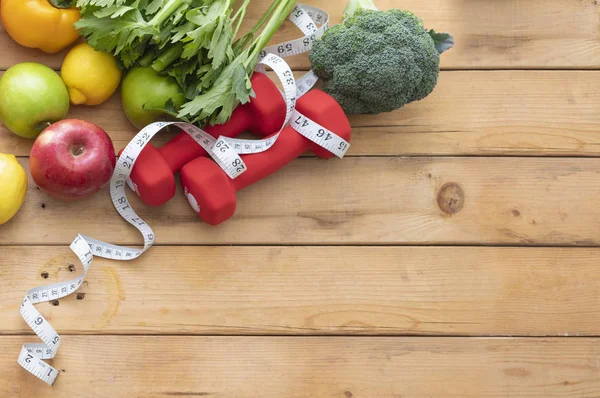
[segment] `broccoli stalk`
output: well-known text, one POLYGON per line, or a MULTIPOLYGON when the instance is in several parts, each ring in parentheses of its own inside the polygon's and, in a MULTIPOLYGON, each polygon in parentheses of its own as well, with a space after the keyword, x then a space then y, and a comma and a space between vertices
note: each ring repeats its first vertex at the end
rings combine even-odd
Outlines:
POLYGON ((385 10, 378 10, 372 0, 349 0, 345 10, 342 24, 331 27, 315 43, 309 55, 313 70, 323 82, 323 90, 334 97, 347 114, 375 114, 393 111, 411 102, 421 100, 430 94, 436 86, 439 74, 440 54, 453 46, 453 40, 451 35, 424 29, 422 20, 410 11, 397 9, 385 10))
POLYGON ((344 11, 343 18, 345 20, 355 14, 357 10, 361 9, 372 10, 378 10, 373 1, 371 0, 350 0, 346 7, 344 11))

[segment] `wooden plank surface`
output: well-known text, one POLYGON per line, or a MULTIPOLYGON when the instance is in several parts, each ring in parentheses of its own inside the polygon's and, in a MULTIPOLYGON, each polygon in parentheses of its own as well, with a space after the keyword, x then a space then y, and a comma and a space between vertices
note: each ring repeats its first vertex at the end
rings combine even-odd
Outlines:
MULTIPOLYGON (((77 203, 56 202, 35 187, 31 178, 27 200, 18 215, 0 230, 0 397, 158 397, 191 396, 226 397, 462 397, 600 397, 600 277, 598 270, 600 169, 600 77, 600 9, 596 0, 405 0, 375 0, 379 8, 403 7, 424 18, 426 27, 453 33, 457 45, 442 57, 442 73, 436 91, 425 100, 388 114, 351 117, 353 128, 352 150, 342 162, 303 157, 268 179, 239 193, 238 214, 220 227, 206 226, 193 213, 180 193, 164 208, 148 208, 132 197, 133 206, 154 229, 158 246, 136 261, 125 263, 97 259, 78 295, 37 306, 62 335, 62 346, 52 364, 62 371, 53 388, 35 379, 15 362, 22 343, 37 341, 19 316, 17 307, 28 288, 76 276, 82 269, 67 246, 78 232, 113 243, 134 245, 142 242, 136 231, 119 217, 109 200, 108 189, 89 200, 77 203)), ((100 108, 73 107, 70 116, 96 122, 108 131, 119 149, 128 142, 135 132, 124 118, 118 94, 100 108)), ((38 61, 59 70, 65 52, 51 55, 17 46, 0 27, 0 71, 21 61, 38 61)), ((16 153, 25 167, 32 141, 16 138, 0 125, 0 152, 16 153)), ((333 23, 339 23, 345 2, 305 1, 329 11, 333 23)), ((247 19, 251 23, 266 7, 270 0, 254 0, 247 19)), ((297 29, 287 22, 272 42, 299 36, 297 29)), ((306 54, 288 60, 297 71, 310 68, 306 54)), ((163 133, 156 144, 172 136, 163 133)))
MULTIPOLYGON (((180 192, 170 202, 159 208, 146 207, 130 192, 132 206, 154 229, 158 244, 431 244, 598 245, 600 241, 600 211, 596 203, 600 193, 600 158, 381 158, 373 157, 326 161, 315 158, 297 159, 277 173, 237 194, 238 208, 235 217, 215 228, 200 221, 180 192)), ((36 188, 30 177, 29 193, 19 213, 0 229, 0 242, 5 245, 22 245, 69 244, 80 233, 117 244, 141 244, 140 233, 118 216, 109 197, 108 188, 88 200, 72 203, 56 201, 36 188)), ((27 158, 20 161, 27 167, 27 158)))
POLYGON ((215 337, 66 336, 62 341, 61 351, 52 364, 62 371, 53 388, 31 381, 31 377, 13 361, 23 342, 30 341, 25 337, 6 337, 0 337, 0 348, 5 355, 0 356, 0 395, 8 397, 80 397, 91 398, 112 396, 125 397, 169 398, 174 396, 291 398, 318 397, 376 397, 381 398, 442 397, 596 397, 600 395, 600 340, 587 338, 572 339, 458 338, 367 338, 345 337, 336 338, 308 337, 215 337))
MULTIPOLYGON (((553 336, 596 336, 600 330, 600 276, 597 272, 599 249, 413 247, 157 247, 129 264, 97 258, 78 296, 74 294, 55 303, 43 303, 36 306, 61 334, 275 334, 488 335, 553 336)), ((32 287, 71 279, 82 271, 78 258, 66 247, 20 247, 2 247, 0 255, 0 279, 6 282, 0 292, 0 334, 32 333, 19 315, 18 308, 26 291, 32 287)))
MULTIPOLYGON (((443 72, 436 90, 425 100, 411 104, 397 111, 379 115, 352 115, 353 134, 349 156, 362 155, 449 155, 600 156, 600 135, 597 128, 600 123, 600 75, 589 71, 480 71, 476 72, 443 72)), ((109 133, 117 150, 123 148, 137 132, 125 117, 121 106, 119 92, 107 103, 96 107, 72 106, 69 117, 87 120, 97 124, 109 133)), ((18 156, 28 156, 33 140, 21 138, 11 133, 0 122, 0 149, 18 156)), ((162 133, 153 142, 161 146, 172 134, 162 133)))
MULTIPOLYGON (((380 9, 399 7, 410 10, 423 19, 427 28, 452 33, 456 41, 455 48, 442 56, 442 67, 447 69, 552 68, 598 68, 600 64, 600 39, 597 27, 600 21, 598 6, 595 0, 432 0, 428 1, 406 0, 400 4, 394 0, 375 0, 380 9)), ((0 70, 18 62, 33 61, 41 62, 58 69, 64 57, 64 53, 49 55, 33 50, 22 50, 3 30, 0 34, 0 70)), ((340 23, 345 1, 307 0, 300 3, 321 7, 330 13, 332 24, 340 23)), ((252 25, 270 4, 270 0, 254 0, 243 30, 252 25)), ((275 43, 301 36, 297 28, 288 22, 271 42, 275 43)), ((305 55, 291 58, 293 67, 306 69, 310 65, 305 55)))

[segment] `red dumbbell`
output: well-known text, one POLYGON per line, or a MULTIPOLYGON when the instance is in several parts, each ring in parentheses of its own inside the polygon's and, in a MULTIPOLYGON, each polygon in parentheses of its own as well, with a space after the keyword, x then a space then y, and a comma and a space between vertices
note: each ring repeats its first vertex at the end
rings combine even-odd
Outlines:
MULTIPOLYGON (((181 182, 191 206, 204 221, 212 225, 217 225, 231 217, 234 213, 236 208, 236 192, 268 176, 283 167, 306 151, 310 151, 322 158, 330 158, 334 156, 331 152, 311 141, 293 129, 288 125, 282 132, 275 144, 266 152, 241 156, 247 167, 247 171, 235 179, 231 180, 216 163, 207 158, 198 158, 185 165, 181 171, 181 182)), ((306 94, 297 101, 296 107, 300 113, 350 142, 351 128, 349 122, 340 105, 330 96, 322 91, 315 89, 306 94)))
MULTIPOLYGON (((174 196, 176 189, 175 173, 179 172, 186 163, 198 157, 207 156, 207 152, 186 133, 182 132, 158 149, 151 144, 147 145, 139 155, 130 176, 135 191, 145 204, 156 206, 164 204, 174 196)), ((267 75, 258 72, 253 74, 251 81, 253 89, 256 95, 250 102, 239 106, 235 109, 229 121, 225 124, 205 127, 204 131, 216 138, 220 136, 234 137, 246 130, 262 137, 278 132, 283 124, 286 113, 286 105, 280 91, 267 75)))

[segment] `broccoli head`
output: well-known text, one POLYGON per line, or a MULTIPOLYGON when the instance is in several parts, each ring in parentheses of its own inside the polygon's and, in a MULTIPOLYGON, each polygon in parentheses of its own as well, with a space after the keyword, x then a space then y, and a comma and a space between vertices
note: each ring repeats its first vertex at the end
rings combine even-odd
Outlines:
POLYGON ((314 44, 309 56, 313 71, 324 82, 323 89, 337 100, 347 114, 376 114, 395 110, 411 102, 421 100, 430 94, 436 86, 439 73, 440 53, 453 45, 453 38, 447 34, 439 34, 425 29, 422 20, 409 11, 394 9, 385 11, 377 9, 371 0, 350 0, 345 12, 343 23, 330 28, 314 44))

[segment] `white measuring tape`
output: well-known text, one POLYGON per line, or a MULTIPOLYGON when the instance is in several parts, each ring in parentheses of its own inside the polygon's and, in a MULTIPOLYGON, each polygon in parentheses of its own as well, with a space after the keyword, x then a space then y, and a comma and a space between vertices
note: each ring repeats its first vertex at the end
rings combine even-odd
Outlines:
POLYGON ((297 5, 292 11, 289 18, 304 34, 305 36, 297 39, 264 48, 261 53, 261 57, 265 57, 267 53, 273 53, 285 58, 290 56, 297 55, 307 52, 311 49, 314 42, 324 34, 328 27, 329 17, 326 12, 316 7, 304 5, 297 5))
MULTIPOLYGON (((247 168, 239 154, 261 152, 267 150, 276 140, 279 134, 268 139, 257 141, 245 140, 241 140, 220 136, 208 149, 203 145, 207 151, 217 162, 232 180, 247 170, 247 168), (245 152, 246 144, 251 144, 254 152, 245 152)), ((258 65, 266 65, 272 68, 283 85, 284 91, 284 100, 286 104, 286 115, 280 131, 286 126, 295 108, 297 97, 297 91, 296 82, 291 69, 287 63, 280 57, 274 54, 268 54, 259 61, 258 65)), ((199 129, 204 135, 211 136, 199 129)), ((188 132, 195 140, 195 135, 192 135, 188 132)), ((196 141, 202 145, 200 141, 196 141)))
MULTIPOLYGON (((17 360, 22 367, 49 385, 53 385, 60 372, 42 360, 54 358, 60 345, 60 337, 56 331, 33 305, 37 303, 60 299, 73 293, 78 290, 91 266, 94 256, 116 260, 131 260, 138 257, 153 246, 155 238, 152 228, 134 212, 126 196, 125 186, 138 157, 150 140, 166 126, 174 125, 182 129, 207 151, 232 179, 246 170, 239 154, 255 153, 265 151, 274 144, 278 134, 268 139, 255 141, 247 140, 217 139, 193 125, 181 122, 156 122, 145 127, 132 139, 119 156, 110 184, 110 194, 112 202, 118 213, 141 233, 144 239, 144 246, 140 249, 115 245, 78 234, 69 247, 77 256, 83 265, 83 273, 72 280, 34 288, 27 291, 20 308, 21 316, 43 343, 24 343, 17 360)), ((320 37, 327 27, 328 17, 324 11, 311 6, 296 6, 289 18, 304 32, 305 37, 267 48, 261 56, 259 67, 266 65, 272 68, 282 82, 287 108, 285 125, 288 121, 296 131, 340 157, 344 155, 350 145, 345 140, 302 115, 295 110, 296 99, 310 90, 318 79, 311 71, 296 82, 288 65, 280 58, 309 51, 315 39, 320 37), (275 50, 279 55, 272 54, 275 50)))
MULTIPOLYGON (((220 148, 226 152, 227 164, 235 164, 236 168, 233 173, 227 173, 233 180, 248 169, 239 155, 264 152, 274 145, 283 129, 290 119, 293 113, 300 114, 295 109, 295 101, 311 89, 317 81, 317 77, 311 70, 295 82, 292 71, 282 58, 305 53, 311 49, 315 40, 322 36, 328 26, 329 18, 327 13, 315 7, 296 5, 290 14, 289 19, 304 33, 304 37, 265 48, 260 55, 261 60, 258 64, 256 70, 263 73, 265 72, 264 64, 270 66, 276 73, 284 88, 283 94, 287 108, 285 122, 278 133, 268 138, 261 140, 250 140, 225 137, 219 137, 216 144, 220 148)), ((300 133, 318 144, 320 130, 311 125, 313 129, 304 127, 300 133)), ((345 154, 336 149, 335 155, 340 157, 345 154)), ((344 140, 330 131, 329 136, 335 136, 339 140, 344 140)), ((295 129, 295 124, 290 124, 295 129)))
MULTIPOLYGON (((213 149, 208 154, 219 159, 218 164, 222 167, 229 177, 233 179, 245 172, 248 169, 239 155, 241 154, 263 152, 272 146, 278 138, 279 134, 264 140, 243 140, 225 137, 222 136, 217 139, 213 149), (247 147, 251 148, 249 153, 247 147)), ((286 106, 286 115, 279 132, 286 126, 293 112, 294 112, 297 99, 297 88, 293 73, 288 64, 280 57, 274 54, 269 53, 259 61, 258 66, 266 65, 272 68, 283 85, 283 95, 286 106)))
POLYGON ((295 111, 291 119, 290 126, 302 135, 332 153, 339 158, 343 158, 350 146, 349 142, 344 139, 333 132, 329 130, 296 111, 295 111))

